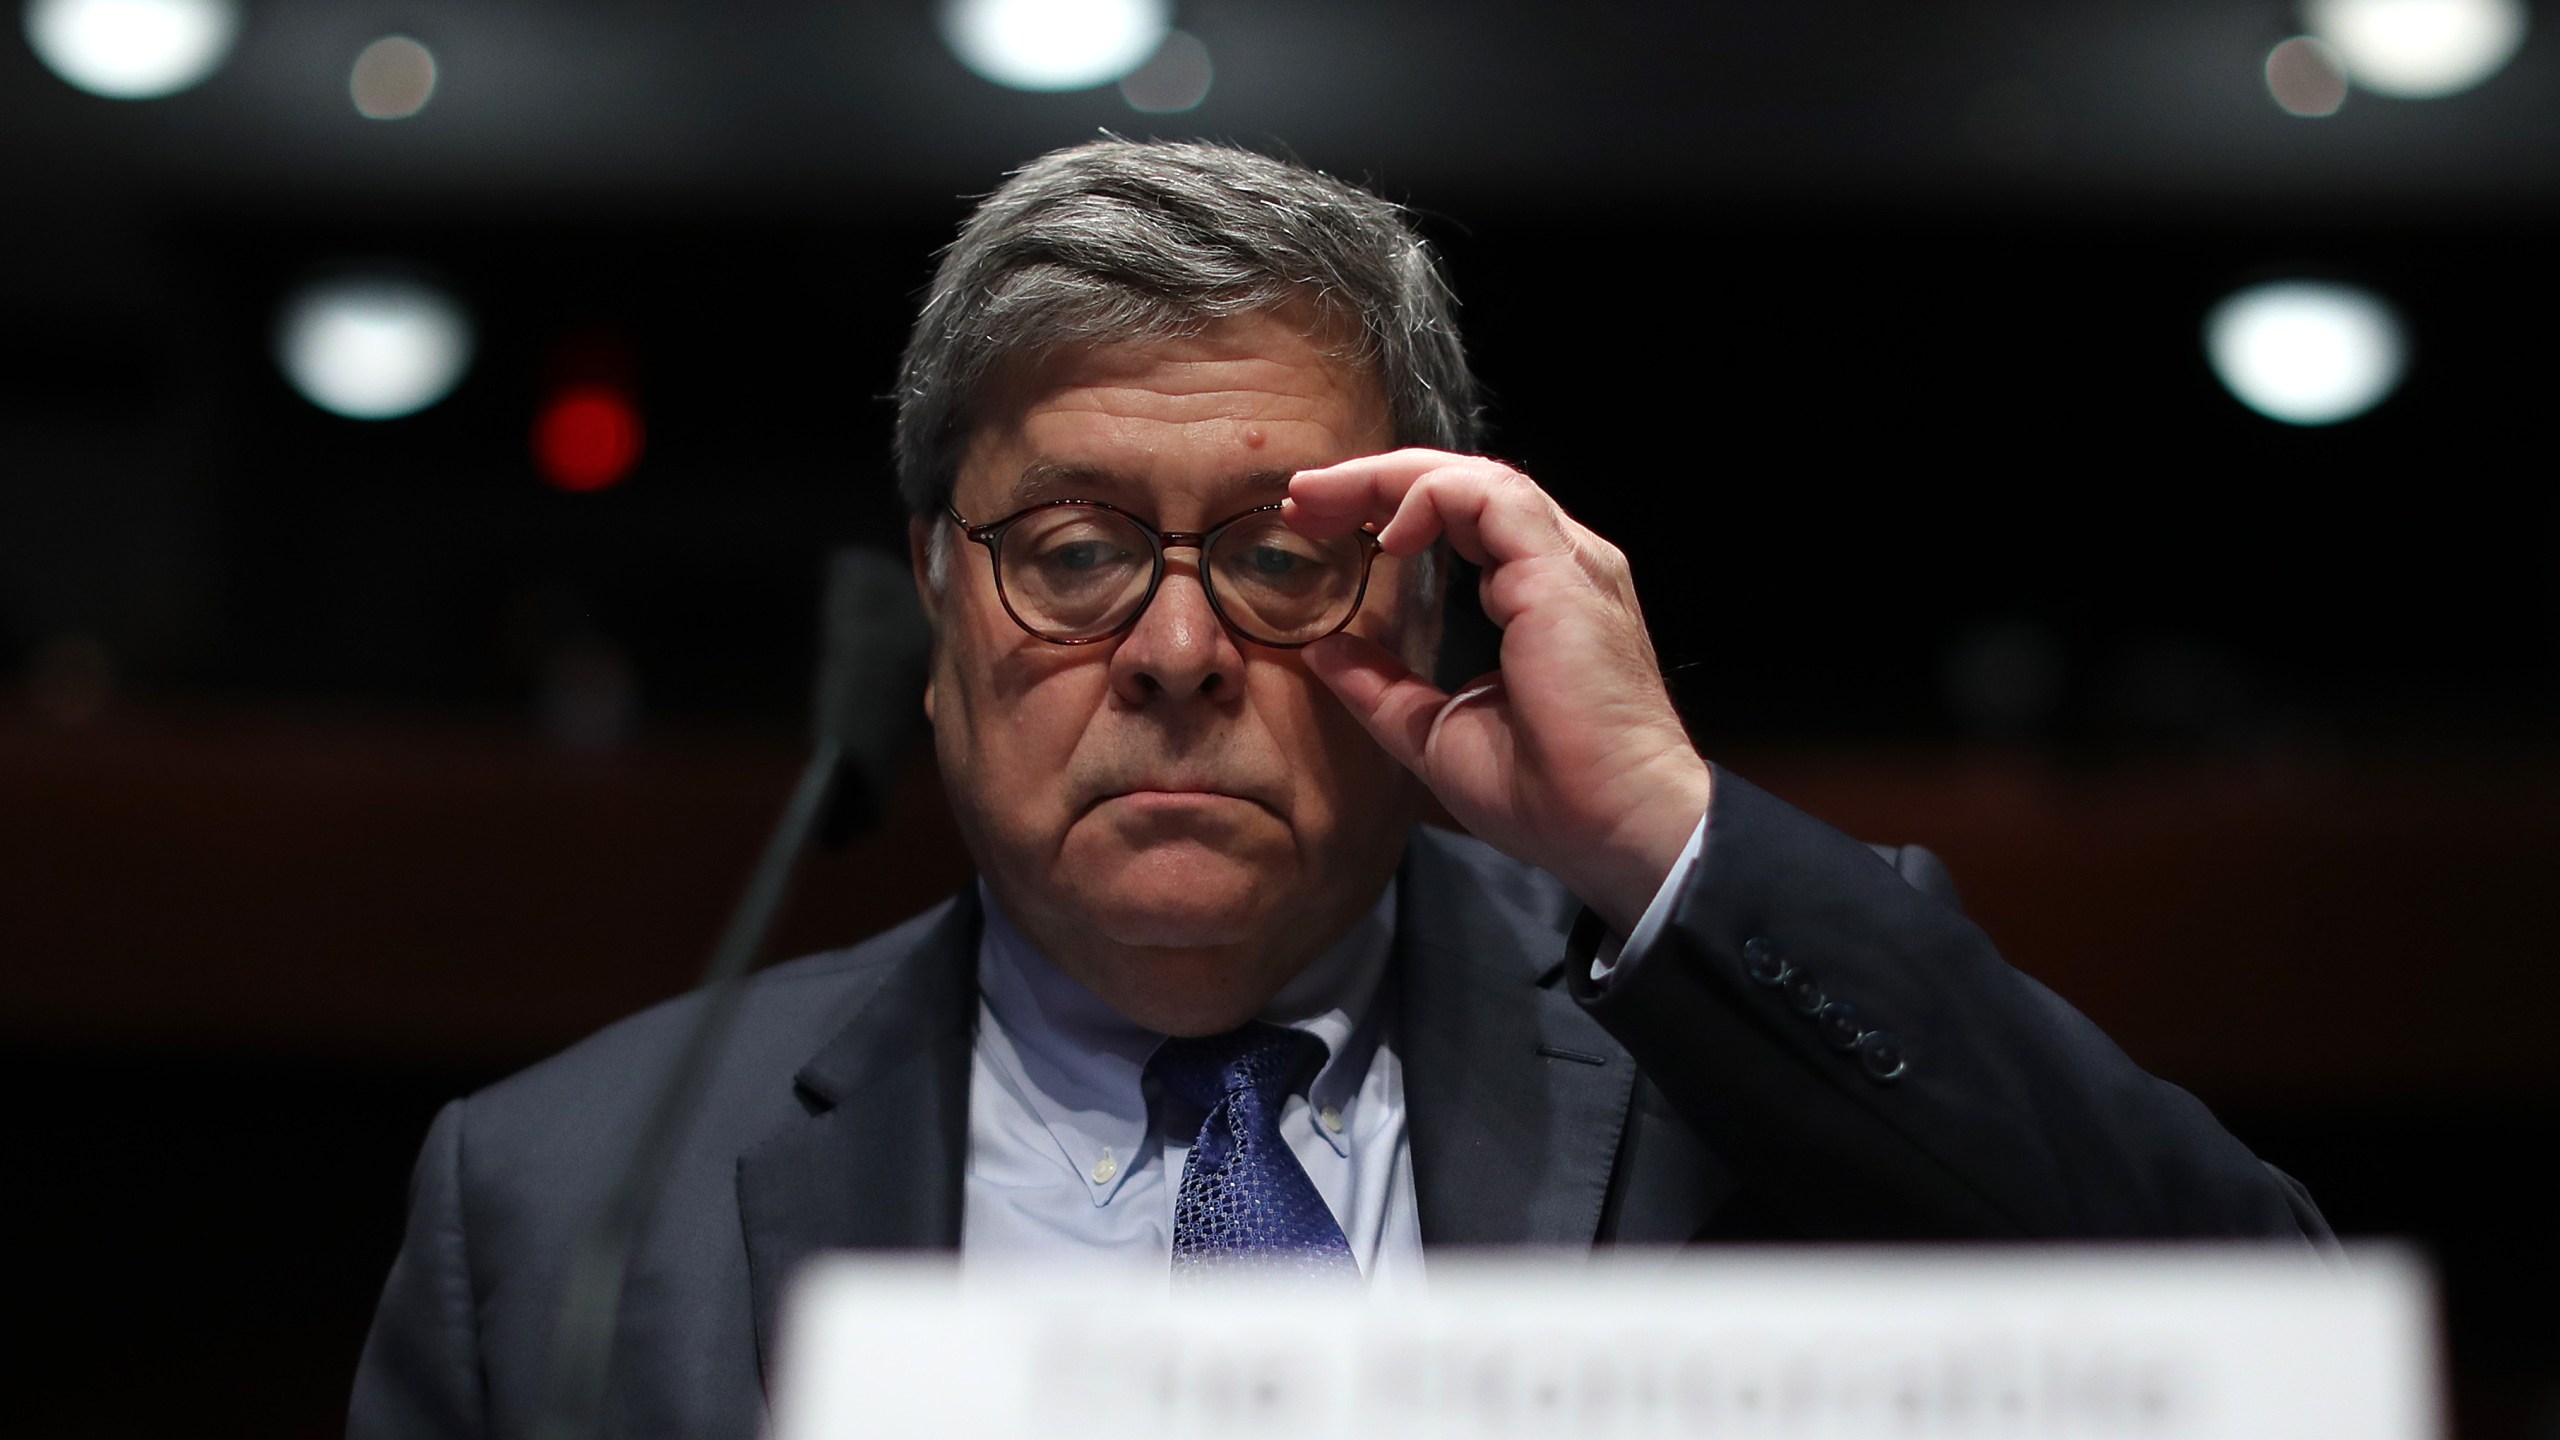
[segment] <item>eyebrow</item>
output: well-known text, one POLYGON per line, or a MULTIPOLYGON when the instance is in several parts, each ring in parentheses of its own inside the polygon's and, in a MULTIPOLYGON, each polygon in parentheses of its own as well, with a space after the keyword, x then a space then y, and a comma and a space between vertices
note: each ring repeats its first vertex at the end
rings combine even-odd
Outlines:
MULTIPOLYGON (((1012 505, 1020 507, 1060 498, 1123 499, 1144 487, 1125 475, 1098 467, 1039 461, 1027 467, 1012 486, 1012 505)), ((1241 495, 1284 492, 1295 470, 1265 470, 1246 473, 1223 482, 1219 493, 1241 495)))

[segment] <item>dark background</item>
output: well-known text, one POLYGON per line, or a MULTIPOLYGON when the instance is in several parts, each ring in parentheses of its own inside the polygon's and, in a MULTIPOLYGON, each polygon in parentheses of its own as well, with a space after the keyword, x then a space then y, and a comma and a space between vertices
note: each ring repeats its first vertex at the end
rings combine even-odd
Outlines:
MULTIPOLYGON (((933 250, 1008 165, 1094 132, 1207 134, 1290 151, 1412 203, 1451 265, 1503 454, 1629 551, 1677 694, 1708 753, 1858 834, 1936 847, 2003 948, 2308 1185, 2343 1231, 2417 1237, 2441 1262, 2462 1436, 2560 1435, 2560 1332, 2537 1164, 2560 1127, 2548 897, 2560 835, 2560 529, 2549 457, 2560 308, 2560 63, 2545 32, 2480 91, 2430 103, 2357 96, 2326 121, 2277 111, 2257 67, 2296 22, 2284 5, 1658 5, 1184 4, 1220 71, 1200 110, 1150 118, 1114 94, 1013 95, 967 75, 938 44, 924 5, 620 8, 555 0, 528 6, 250 5, 240 50, 198 91, 137 105, 88 98, 0 44, 0 877, 0 1013, 20 1399, 49 1430, 332 1434, 375 1289, 396 1243, 407 1166, 434 1106, 688 983, 795 766, 821 560, 837 544, 898 544, 882 395, 933 250), (338 420, 296 398, 267 353, 276 306, 322 266, 373 257, 423 268, 470 306, 478 360, 450 400, 398 422, 338 420), (2239 283, 2295 273, 2360 281, 2402 308, 2416 357, 2403 388, 2366 418, 2316 431, 2266 422, 2225 395, 2202 360, 2203 312, 2239 283), (526 437, 544 395, 600 360, 638 396, 648 448, 622 485, 567 495, 537 477, 526 437), (354 50, 395 29, 435 47, 445 76, 416 119, 368 123, 345 100, 354 50)), ((839 944, 923 906, 966 872, 921 754, 879 839, 808 866, 782 949, 839 944)))

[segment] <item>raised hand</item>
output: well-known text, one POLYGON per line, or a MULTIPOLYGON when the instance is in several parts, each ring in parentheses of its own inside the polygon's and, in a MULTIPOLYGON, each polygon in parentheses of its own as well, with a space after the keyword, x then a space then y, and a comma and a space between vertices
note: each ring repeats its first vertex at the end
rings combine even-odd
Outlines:
POLYGON ((1622 935, 1632 929, 1707 808, 1712 774, 1685 734, 1664 686, 1622 551, 1571 518, 1527 476, 1492 459, 1407 448, 1296 474, 1284 514, 1296 528, 1320 538, 1375 524, 1386 553, 1410 558, 1444 536, 1459 555, 1482 567, 1482 609, 1502 633, 1499 667, 1448 695, 1375 643, 1345 631, 1305 649, 1306 663, 1393 756, 1416 772, 1454 817, 1487 843, 1555 874, 1622 935))

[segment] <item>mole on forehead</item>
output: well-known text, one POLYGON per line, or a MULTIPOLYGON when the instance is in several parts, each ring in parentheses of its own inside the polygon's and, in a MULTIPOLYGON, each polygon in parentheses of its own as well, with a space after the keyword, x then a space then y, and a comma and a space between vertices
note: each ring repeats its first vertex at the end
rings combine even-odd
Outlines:
MULTIPOLYGON (((1094 499, 1116 501, 1147 498, 1152 492, 1146 482, 1099 467, 1041 463, 1028 466, 1012 487, 1012 501, 1018 506, 1056 499, 1094 499)), ((1277 498, 1284 494, 1294 470, 1260 470, 1237 475, 1217 482, 1216 493, 1246 497, 1277 498)))

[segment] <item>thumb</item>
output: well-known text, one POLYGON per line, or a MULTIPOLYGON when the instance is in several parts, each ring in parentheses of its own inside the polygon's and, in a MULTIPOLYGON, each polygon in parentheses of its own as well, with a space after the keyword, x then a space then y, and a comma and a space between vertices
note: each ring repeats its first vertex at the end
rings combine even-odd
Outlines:
POLYGON ((1420 774, 1426 749, 1435 721, 1450 697, 1413 671, 1390 651, 1366 638, 1344 631, 1310 644, 1301 651, 1308 669, 1327 686, 1391 756, 1420 774))

